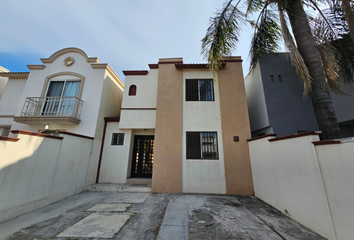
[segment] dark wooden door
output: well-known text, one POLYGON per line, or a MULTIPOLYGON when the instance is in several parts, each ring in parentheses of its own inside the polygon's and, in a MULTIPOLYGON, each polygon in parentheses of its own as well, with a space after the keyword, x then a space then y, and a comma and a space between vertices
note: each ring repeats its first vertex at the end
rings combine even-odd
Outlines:
POLYGON ((154 136, 138 135, 136 135, 134 141, 133 157, 132 162, 132 170, 131 177, 151 178, 152 176, 153 165, 154 151, 154 136))

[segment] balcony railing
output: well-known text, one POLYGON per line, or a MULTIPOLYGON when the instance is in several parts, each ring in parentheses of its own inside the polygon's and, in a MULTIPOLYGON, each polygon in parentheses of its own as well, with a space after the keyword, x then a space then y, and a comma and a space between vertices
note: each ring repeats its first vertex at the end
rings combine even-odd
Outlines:
POLYGON ((83 101, 76 97, 27 97, 20 117, 69 117, 77 119, 80 119, 81 112, 83 101))

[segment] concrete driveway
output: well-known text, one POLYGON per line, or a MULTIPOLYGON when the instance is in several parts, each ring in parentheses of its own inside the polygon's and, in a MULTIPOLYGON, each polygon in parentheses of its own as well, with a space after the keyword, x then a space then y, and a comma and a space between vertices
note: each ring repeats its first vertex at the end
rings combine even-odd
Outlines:
POLYGON ((30 213, 25 214, 8 221, 0 223, 0 239, 12 240, 73 239, 132 239, 136 240, 143 239, 203 239, 262 239, 266 240, 303 239, 309 240, 316 239, 325 239, 299 224, 253 196, 244 197, 238 196, 195 194, 163 194, 141 193, 107 192, 83 192, 30 213))

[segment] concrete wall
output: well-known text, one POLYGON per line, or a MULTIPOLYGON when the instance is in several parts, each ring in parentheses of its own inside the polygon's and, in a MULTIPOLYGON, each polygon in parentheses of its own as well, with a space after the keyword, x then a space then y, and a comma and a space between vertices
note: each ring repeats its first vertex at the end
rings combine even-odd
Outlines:
POLYGON ((215 101, 185 101, 186 79, 213 79, 213 75, 211 71, 207 70, 201 71, 183 70, 183 91, 183 111, 182 154, 182 178, 183 192, 200 193, 211 193, 226 194, 224 160, 221 125, 220 106, 218 81, 214 80, 214 93, 215 101), (219 160, 204 160, 198 159, 194 160, 190 159, 186 160, 186 131, 217 132, 218 142, 219 160))
POLYGON ((24 213, 32 211, 77 193, 83 191, 86 186, 86 178, 90 154, 92 143, 91 139, 73 136, 65 134, 63 140, 23 134, 17 134, 14 136, 20 139, 16 142, 0 140, 0 150, 1 154, 0 167, 0 222, 14 217, 24 213))
MULTIPOLYGON (((17 79, 10 79, 7 83, 4 92, 0 101, 0 116, 5 115, 9 116, 14 116, 19 105, 22 94, 26 84, 26 79, 19 79, 15 78, 17 79)), ((23 105, 20 106, 23 107, 23 105)))
POLYGON ((351 240, 354 233, 352 226, 354 225, 354 195, 352 189, 354 165, 353 159, 354 151, 354 142, 331 145, 320 145, 316 146, 311 142, 320 140, 317 134, 269 142, 274 137, 266 137, 249 142, 251 160, 255 195, 297 221, 325 237, 329 239, 342 240, 351 240))

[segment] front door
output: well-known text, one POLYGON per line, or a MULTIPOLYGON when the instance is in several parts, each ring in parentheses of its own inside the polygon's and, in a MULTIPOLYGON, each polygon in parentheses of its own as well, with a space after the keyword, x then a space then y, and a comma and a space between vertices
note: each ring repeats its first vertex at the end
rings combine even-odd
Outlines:
POLYGON ((134 146, 132 164, 132 170, 131 177, 151 178, 152 176, 153 165, 154 151, 154 136, 140 135, 136 135, 134 141, 134 146))

